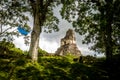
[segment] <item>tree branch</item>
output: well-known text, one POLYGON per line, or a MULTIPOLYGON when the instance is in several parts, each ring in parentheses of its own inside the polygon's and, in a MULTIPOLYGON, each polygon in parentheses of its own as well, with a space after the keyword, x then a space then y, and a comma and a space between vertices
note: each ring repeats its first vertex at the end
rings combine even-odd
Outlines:
POLYGON ((30 2, 30 6, 31 4, 33 11, 35 9, 34 5, 35 7, 35 0, 29 0, 30 2))
POLYGON ((46 18, 46 13, 48 12, 48 8, 53 1, 54 0, 46 0, 46 4, 43 5, 44 9, 42 13, 44 16, 42 16, 43 20, 47 19, 46 18))

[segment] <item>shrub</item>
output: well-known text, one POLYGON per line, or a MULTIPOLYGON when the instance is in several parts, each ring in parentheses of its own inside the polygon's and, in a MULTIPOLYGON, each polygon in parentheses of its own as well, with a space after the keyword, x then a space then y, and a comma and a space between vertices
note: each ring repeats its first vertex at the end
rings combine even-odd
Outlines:
POLYGON ((38 56, 43 56, 47 54, 48 54, 44 49, 43 51, 40 47, 38 50, 38 56))

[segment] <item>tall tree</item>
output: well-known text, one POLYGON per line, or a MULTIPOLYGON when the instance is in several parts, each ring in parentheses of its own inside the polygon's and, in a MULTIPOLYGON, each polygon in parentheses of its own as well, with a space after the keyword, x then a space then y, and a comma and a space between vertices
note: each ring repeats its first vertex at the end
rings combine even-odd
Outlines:
POLYGON ((0 9, 0 28, 1 26, 0 30, 1 28, 0 36, 4 36, 8 34, 13 34, 15 33, 13 32, 8 33, 10 32, 7 30, 11 29, 10 30, 15 27, 19 25, 26 26, 27 24, 28 19, 29 21, 28 14, 25 12, 30 12, 30 13, 33 17, 34 20, 33 25, 34 23, 33 28, 31 35, 31 42, 29 51, 29 55, 32 59, 33 61, 37 61, 38 53, 39 39, 40 33, 41 33, 43 29, 42 30, 43 25, 46 29, 44 30, 47 32, 51 32, 52 30, 57 31, 58 31, 58 29, 57 25, 59 21, 53 14, 53 8, 61 2, 58 0, 59 1, 47 0, 1 0, 0 3, 1 8, 0 9), (3 28, 4 26, 4 30, 3 28))
POLYGON ((63 17, 64 18, 73 23, 73 27, 76 29, 74 30, 80 33, 80 34, 85 36, 83 43, 90 44, 88 43, 93 43, 93 46, 90 48, 98 52, 105 52, 106 57, 107 59, 111 59, 113 51, 113 46, 116 41, 117 43, 118 34, 120 29, 118 29, 119 20, 118 17, 116 22, 115 20, 117 19, 113 16, 120 16, 117 14, 120 10, 115 6, 118 6, 119 2, 118 0, 110 0, 112 1, 106 0, 74 0, 69 0, 69 3, 70 4, 65 4, 68 3, 68 2, 64 1, 62 11, 61 9, 61 14, 63 17), (116 8, 116 11, 113 10, 116 8), (116 3, 117 1, 117 5, 115 5, 116 3), (117 30, 113 30, 116 29, 117 27, 117 30), (116 23, 117 21, 117 25, 116 23))
POLYGON ((39 37, 42 31, 42 27, 45 26, 47 26, 49 30, 49 28, 51 28, 55 30, 56 31, 58 31, 57 25, 59 21, 58 20, 54 15, 53 17, 53 10, 52 12, 54 5, 55 7, 55 1, 53 0, 29 0, 32 7, 32 10, 34 21, 33 29, 31 35, 31 42, 29 51, 29 55, 32 59, 32 61, 37 61, 38 57, 39 40, 39 37))

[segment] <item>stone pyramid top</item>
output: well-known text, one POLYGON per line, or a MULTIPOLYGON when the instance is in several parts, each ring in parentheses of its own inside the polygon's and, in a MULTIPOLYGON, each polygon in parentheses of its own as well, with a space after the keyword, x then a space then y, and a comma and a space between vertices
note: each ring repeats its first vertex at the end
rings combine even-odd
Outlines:
POLYGON ((81 54, 80 50, 77 48, 75 35, 74 31, 71 29, 69 29, 66 33, 65 37, 61 39, 61 43, 60 48, 58 48, 56 52, 55 53, 55 54, 60 55, 67 55, 65 54, 70 53, 74 55, 80 56, 81 54))

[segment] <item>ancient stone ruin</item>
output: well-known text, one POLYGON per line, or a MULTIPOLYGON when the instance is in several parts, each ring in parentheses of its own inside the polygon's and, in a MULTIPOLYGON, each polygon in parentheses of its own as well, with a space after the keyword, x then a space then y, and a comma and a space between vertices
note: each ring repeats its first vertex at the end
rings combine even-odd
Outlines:
POLYGON ((61 45, 60 46, 55 53, 57 55, 63 55, 72 54, 76 56, 81 56, 81 53, 76 44, 76 40, 74 31, 71 29, 69 29, 66 33, 65 37, 61 39, 61 45))

